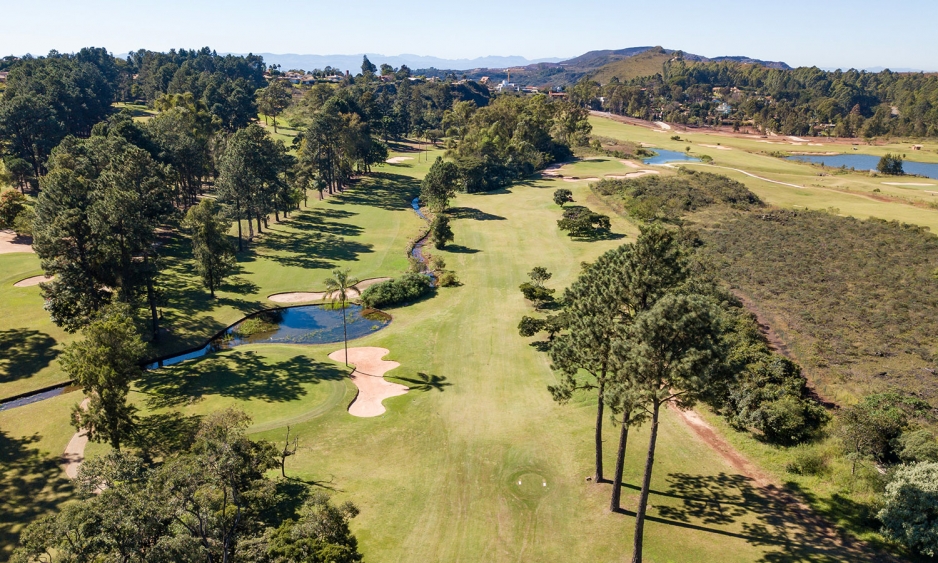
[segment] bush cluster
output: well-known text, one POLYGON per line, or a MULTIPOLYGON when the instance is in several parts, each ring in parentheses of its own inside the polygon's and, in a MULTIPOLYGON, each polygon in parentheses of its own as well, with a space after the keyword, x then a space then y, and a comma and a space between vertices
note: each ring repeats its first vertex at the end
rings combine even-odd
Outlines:
POLYGON ((605 197, 613 196, 618 198, 629 216, 640 221, 650 221, 658 219, 674 220, 687 213, 695 211, 717 204, 725 204, 737 209, 745 209, 762 206, 762 201, 742 184, 724 176, 681 168, 677 176, 663 176, 649 175, 634 179, 622 180, 605 179, 592 185, 593 190, 605 197))
POLYGON ((568 206, 564 208, 562 219, 558 220, 558 227, 563 231, 567 231, 571 237, 577 237, 588 238, 595 237, 610 230, 611 226, 610 219, 608 216, 594 212, 584 206, 568 206))
POLYGON ((414 273, 407 273, 401 277, 376 284, 364 290, 361 296, 361 301, 364 306, 371 308, 380 308, 404 304, 415 300, 431 292, 432 288, 431 281, 427 275, 414 273))

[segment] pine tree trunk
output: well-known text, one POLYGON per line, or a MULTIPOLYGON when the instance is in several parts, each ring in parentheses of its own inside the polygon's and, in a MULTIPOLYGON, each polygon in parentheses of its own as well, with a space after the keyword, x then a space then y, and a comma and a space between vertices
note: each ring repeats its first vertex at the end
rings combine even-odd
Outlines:
POLYGON ((147 291, 148 299, 151 311, 152 324, 153 338, 154 342, 159 340, 159 330, 158 317, 156 305, 156 297, 154 289, 152 276, 147 276, 147 291))
POLYGON ((604 410, 604 376, 603 381, 599 383, 598 392, 598 398, 597 415, 595 427, 595 469, 594 482, 598 483, 603 480, 603 463, 602 430, 604 410))
POLYGON ((613 481, 613 488, 610 507, 611 512, 616 512, 620 510, 621 492, 624 468, 624 463, 627 445, 629 429, 628 422, 630 418, 630 411, 623 412, 623 422, 621 426, 620 433, 615 471, 613 481))
POLYGON ((660 403, 656 400, 653 407, 651 431, 645 468, 639 502, 636 512, 636 520, 634 536, 632 563, 642 563, 642 557, 644 520, 645 520, 654 460, 654 455, 659 421, 660 403))
POLYGON ((240 211, 237 218, 238 228, 238 251, 241 252, 243 251, 242 234, 242 228, 240 211))

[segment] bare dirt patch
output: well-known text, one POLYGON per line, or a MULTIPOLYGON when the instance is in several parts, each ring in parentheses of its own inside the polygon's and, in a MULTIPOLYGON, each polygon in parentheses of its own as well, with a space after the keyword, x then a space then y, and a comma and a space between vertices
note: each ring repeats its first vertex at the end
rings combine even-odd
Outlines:
POLYGON ((22 252, 33 253, 32 244, 32 239, 29 237, 19 237, 14 232, 7 230, 2 230, 0 233, 0 254, 22 252))
MULTIPOLYGON (((405 394, 410 389, 403 385, 387 381, 383 377, 385 373, 400 366, 398 362, 381 360, 390 353, 388 349, 376 347, 357 347, 348 349, 347 363, 356 367, 350 376, 352 380, 359 389, 359 393, 349 407, 348 411, 351 415, 361 417, 372 417, 382 415, 386 410, 382 403, 384 399, 405 394)), ((334 361, 341 362, 346 362, 346 353, 343 348, 332 353, 328 357, 334 361)))
POLYGON ((38 275, 40 276, 35 276, 21 280, 13 284, 14 286, 18 288, 35 286, 41 283, 52 281, 53 278, 48 276, 42 275, 38 275))

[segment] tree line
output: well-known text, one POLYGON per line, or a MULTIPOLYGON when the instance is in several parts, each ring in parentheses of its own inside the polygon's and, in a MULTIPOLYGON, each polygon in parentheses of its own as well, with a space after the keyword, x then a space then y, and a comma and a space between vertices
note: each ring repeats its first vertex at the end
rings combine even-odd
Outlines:
POLYGON ((661 73, 622 82, 615 80, 602 85, 587 77, 569 89, 570 98, 577 104, 643 119, 656 119, 698 126, 728 124, 736 126, 751 124, 764 131, 788 135, 830 135, 842 137, 910 136, 929 137, 938 135, 938 75, 922 73, 897 73, 886 70, 876 73, 853 70, 824 71, 812 66, 787 70, 770 68, 760 65, 729 62, 690 62, 677 57, 664 64, 661 73))

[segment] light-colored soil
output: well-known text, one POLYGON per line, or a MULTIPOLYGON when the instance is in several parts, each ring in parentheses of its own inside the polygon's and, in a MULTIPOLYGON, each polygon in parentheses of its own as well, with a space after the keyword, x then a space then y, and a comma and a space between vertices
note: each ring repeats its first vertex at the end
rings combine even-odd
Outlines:
MULTIPOLYGON (((84 459, 84 453, 88 440, 87 434, 83 430, 74 434, 67 445, 63 455, 63 468, 68 478, 74 480, 77 476, 78 470, 84 459)), ((83 409, 87 409, 90 402, 90 398, 85 398, 79 406, 83 409)))
POLYGON ((930 183, 910 183, 888 182, 881 182, 885 185, 896 186, 902 186, 923 187, 934 187, 938 184, 930 183))
MULTIPOLYGON (((381 360, 390 353, 388 349, 375 347, 357 347, 348 349, 348 358, 347 363, 356 367, 350 376, 352 380, 359 389, 358 395, 349 407, 348 411, 351 415, 361 417, 373 417, 383 414, 386 410, 382 403, 384 399, 405 394, 410 389, 405 386, 385 380, 383 376, 387 372, 400 366, 398 362, 381 360)), ((329 354, 329 358, 338 362, 346 362, 345 349, 341 349, 329 354)))
POLYGON ((641 167, 639 164, 633 161, 624 159, 619 161, 622 164, 630 168, 632 168, 637 169, 641 167))
MULTIPOLYGON (((276 303, 301 303, 327 300, 332 297, 325 292, 290 292, 274 294, 267 297, 268 299, 276 303)), ((388 277, 380 277, 363 280, 351 288, 348 294, 349 298, 354 299, 360 297, 361 292, 372 285, 392 279, 388 277)))
POLYGON ((35 276, 21 280, 13 284, 14 286, 18 288, 35 286, 41 283, 52 281, 53 278, 48 276, 42 275, 38 275, 40 276, 35 276))
POLYGON ((653 123, 661 129, 667 131, 669 131, 673 128, 668 124, 660 121, 656 121, 653 123))
POLYGON ((32 239, 25 237, 17 237, 14 232, 7 230, 2 230, 0 233, 0 254, 22 252, 33 253, 32 245, 32 239))
POLYGON ((414 160, 414 158, 412 157, 398 156, 389 158, 384 162, 391 164, 396 164, 406 162, 404 161, 414 160))
POLYGON ((738 472, 754 480, 758 486, 763 487, 773 483, 771 477, 751 462, 734 448, 725 440, 693 410, 683 411, 679 409, 675 409, 684 423, 705 443, 711 448, 716 451, 738 472))

